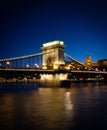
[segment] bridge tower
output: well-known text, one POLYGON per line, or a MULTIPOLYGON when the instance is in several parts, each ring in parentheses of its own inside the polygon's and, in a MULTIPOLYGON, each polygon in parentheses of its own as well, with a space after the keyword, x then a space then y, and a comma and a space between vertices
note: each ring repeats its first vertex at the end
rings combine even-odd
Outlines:
POLYGON ((42 58, 42 68, 45 69, 58 69, 60 65, 64 65, 65 64, 64 59, 64 50, 65 46, 63 41, 53 41, 51 42, 50 42, 42 44, 42 47, 41 48, 44 54, 42 58))
POLYGON ((88 66, 91 66, 92 62, 91 57, 89 54, 86 58, 86 63, 84 63, 88 66))

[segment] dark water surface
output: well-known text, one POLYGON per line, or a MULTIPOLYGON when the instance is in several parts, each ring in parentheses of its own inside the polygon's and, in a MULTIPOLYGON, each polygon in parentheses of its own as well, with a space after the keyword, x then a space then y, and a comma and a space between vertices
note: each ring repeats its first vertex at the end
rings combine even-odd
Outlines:
POLYGON ((45 87, 41 87, 35 83, 29 84, 23 84, 19 83, 21 84, 0 84, 0 130, 54 130, 81 130, 79 129, 86 130, 98 130, 107 129, 107 84, 105 83, 71 83, 70 87, 69 88, 63 87, 56 87, 52 88, 51 86, 47 88, 45 87))

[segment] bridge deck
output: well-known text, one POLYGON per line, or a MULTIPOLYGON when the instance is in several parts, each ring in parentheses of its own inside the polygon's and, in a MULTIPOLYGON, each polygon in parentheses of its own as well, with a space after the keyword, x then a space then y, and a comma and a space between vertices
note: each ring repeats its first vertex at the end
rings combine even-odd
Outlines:
POLYGON ((0 68, 0 72, 7 71, 7 72, 10 71, 12 72, 13 71, 19 72, 17 71, 22 72, 35 72, 44 73, 42 72, 47 73, 84 73, 97 74, 107 74, 107 71, 76 71, 62 70, 52 70, 42 69, 28 68, 0 68))

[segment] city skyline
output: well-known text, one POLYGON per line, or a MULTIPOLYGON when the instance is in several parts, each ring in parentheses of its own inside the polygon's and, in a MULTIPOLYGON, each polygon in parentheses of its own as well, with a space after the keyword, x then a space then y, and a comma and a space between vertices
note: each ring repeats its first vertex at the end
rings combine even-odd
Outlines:
POLYGON ((66 45, 65 52, 81 62, 84 61, 87 55, 91 55, 92 59, 92 61, 97 61, 100 59, 107 59, 107 24, 106 26, 107 20, 107 7, 106 9, 107 4, 106 4, 105 0, 90 0, 84 1, 86 0, 76 0, 75 2, 70 0, 63 1, 59 0, 41 0, 31 1, 9 0, 11 1, 5 0, 6 1, 1 1, 0 8, 0 14, 1 18, 0 25, 0 59, 4 58, 8 58, 26 55, 33 54, 43 51, 39 48, 41 48, 42 44, 48 42, 58 40, 64 41, 65 45, 66 45))

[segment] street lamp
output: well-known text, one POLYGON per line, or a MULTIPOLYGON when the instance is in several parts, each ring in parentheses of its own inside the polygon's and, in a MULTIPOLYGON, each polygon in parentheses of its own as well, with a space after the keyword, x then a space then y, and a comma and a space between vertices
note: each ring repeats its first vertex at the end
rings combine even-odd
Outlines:
POLYGON ((8 65, 11 63, 8 61, 5 63, 8 65))
POLYGON ((7 68, 9 68, 10 62, 8 61, 5 63, 7 64, 7 68))
POLYGON ((39 68, 39 65, 37 64, 35 64, 35 68, 39 68))
POLYGON ((29 64, 26 64, 26 67, 29 68, 29 64))

